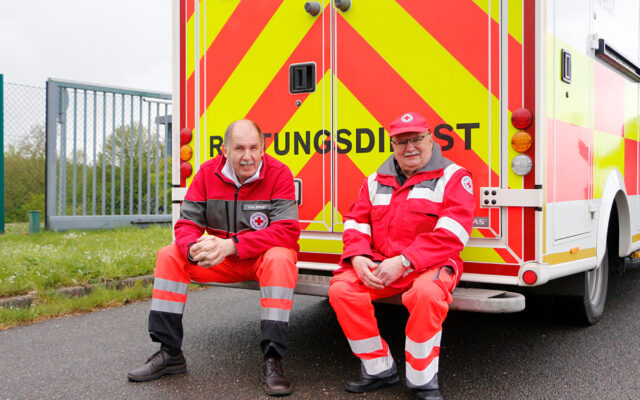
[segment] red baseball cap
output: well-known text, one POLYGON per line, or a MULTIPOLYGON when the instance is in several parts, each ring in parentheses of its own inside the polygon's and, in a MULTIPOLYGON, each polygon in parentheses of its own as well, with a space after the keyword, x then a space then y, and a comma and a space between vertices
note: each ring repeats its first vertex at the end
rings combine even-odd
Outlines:
POLYGON ((390 137, 403 133, 410 132, 423 132, 430 131, 430 128, 425 118, 421 115, 417 113, 413 112, 406 112, 391 123, 389 133, 390 137))

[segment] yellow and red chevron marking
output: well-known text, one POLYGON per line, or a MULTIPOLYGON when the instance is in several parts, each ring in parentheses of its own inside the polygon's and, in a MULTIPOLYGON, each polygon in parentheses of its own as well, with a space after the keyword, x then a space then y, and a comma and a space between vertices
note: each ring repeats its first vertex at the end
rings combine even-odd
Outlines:
MULTIPOLYGON (((347 212, 364 177, 373 171, 389 151, 389 143, 375 143, 385 149, 383 154, 345 152, 345 146, 332 137, 332 111, 335 119, 334 129, 347 129, 353 135, 360 126, 351 121, 366 121, 366 125, 378 139, 378 128, 386 130, 390 121, 407 109, 425 113, 432 126, 449 125, 452 129, 442 129, 449 139, 436 138, 443 145, 453 145, 444 154, 473 172, 476 186, 500 186, 499 142, 496 135, 489 142, 488 125, 494 131, 499 131, 499 22, 496 18, 499 1, 372 0, 343 14, 331 9, 330 1, 324 0, 324 12, 315 19, 303 13, 301 4, 280 0, 249 1, 181 0, 181 16, 181 127, 202 129, 200 147, 205 149, 209 136, 222 133, 229 121, 244 117, 256 120, 269 136, 266 151, 284 160, 304 183, 303 205, 299 209, 304 229, 340 231, 341 215, 347 212), (288 66, 293 62, 317 62, 317 93, 288 95, 288 66), (471 141, 471 151, 465 151, 465 136, 454 123, 473 121, 482 117, 485 135, 471 141), (313 150, 309 153, 281 154, 287 131, 291 147, 295 132, 313 150), (418 43, 416 52, 425 51, 431 63, 417 63, 406 50, 408 45, 418 43), (452 77, 441 83, 442 67, 452 77), (331 110, 331 96, 335 96, 337 107, 331 110), (332 54, 335 58, 335 69, 330 64, 332 54), (198 31, 195 26, 199 23, 205 26, 198 31), (316 134, 325 130, 328 136, 316 134)), ((524 25, 509 24, 509 111, 522 106, 533 108, 534 71, 523 67, 522 58, 533 57, 534 0, 510 1, 509 7, 524 12, 524 25)), ((520 260, 533 258, 533 239, 533 211, 514 209, 508 212, 508 248, 486 249, 491 253, 474 261, 497 260, 516 265, 520 260)), ((478 208, 476 216, 490 218, 490 228, 474 229, 474 237, 499 237, 502 229, 499 211, 478 208)), ((518 182, 509 176, 509 185, 516 188, 533 188, 532 176, 518 182)), ((209 155, 202 151, 203 162, 209 155)))

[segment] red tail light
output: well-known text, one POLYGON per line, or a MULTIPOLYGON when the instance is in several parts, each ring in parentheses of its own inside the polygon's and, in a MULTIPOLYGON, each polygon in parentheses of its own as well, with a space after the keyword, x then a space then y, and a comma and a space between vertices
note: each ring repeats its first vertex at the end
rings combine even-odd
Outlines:
POLYGON ((192 166, 187 162, 181 162, 180 167, 180 176, 182 180, 185 180, 192 175, 192 166))
POLYGON ((186 144, 190 142, 192 138, 192 133, 190 129, 188 128, 183 128, 180 132, 180 144, 181 146, 186 144))
POLYGON ((528 109, 524 108, 519 108, 512 113, 511 121, 514 127, 521 130, 528 128, 533 123, 533 118, 532 114, 528 109))
POLYGON ((530 270, 528 270, 523 273, 522 278, 524 282, 530 285, 534 284, 537 280, 537 275, 534 271, 530 270))

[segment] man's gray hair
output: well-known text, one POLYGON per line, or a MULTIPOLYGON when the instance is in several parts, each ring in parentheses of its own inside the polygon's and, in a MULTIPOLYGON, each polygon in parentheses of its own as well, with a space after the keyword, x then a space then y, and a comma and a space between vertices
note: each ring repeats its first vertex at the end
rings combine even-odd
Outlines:
POLYGON ((223 145, 225 146, 227 151, 229 150, 228 144, 231 140, 231 135, 235 127, 238 123, 247 122, 251 124, 258 133, 261 139, 263 150, 265 147, 265 138, 260 128, 254 121, 246 119, 242 119, 233 122, 227 127, 224 136, 224 141, 223 145))

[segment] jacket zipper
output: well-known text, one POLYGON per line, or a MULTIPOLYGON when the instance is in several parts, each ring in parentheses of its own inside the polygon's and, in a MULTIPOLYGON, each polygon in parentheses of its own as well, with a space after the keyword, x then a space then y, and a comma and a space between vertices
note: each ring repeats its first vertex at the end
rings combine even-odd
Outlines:
POLYGON ((234 203, 234 208, 233 206, 234 212, 234 232, 233 230, 234 235, 237 234, 237 207, 238 195, 240 188, 241 187, 237 187, 235 192, 234 203))
POLYGON ((225 202, 225 207, 227 219, 228 224, 228 228, 226 234, 226 238, 229 238, 229 231, 231 227, 230 213, 228 205, 228 202, 225 202))

